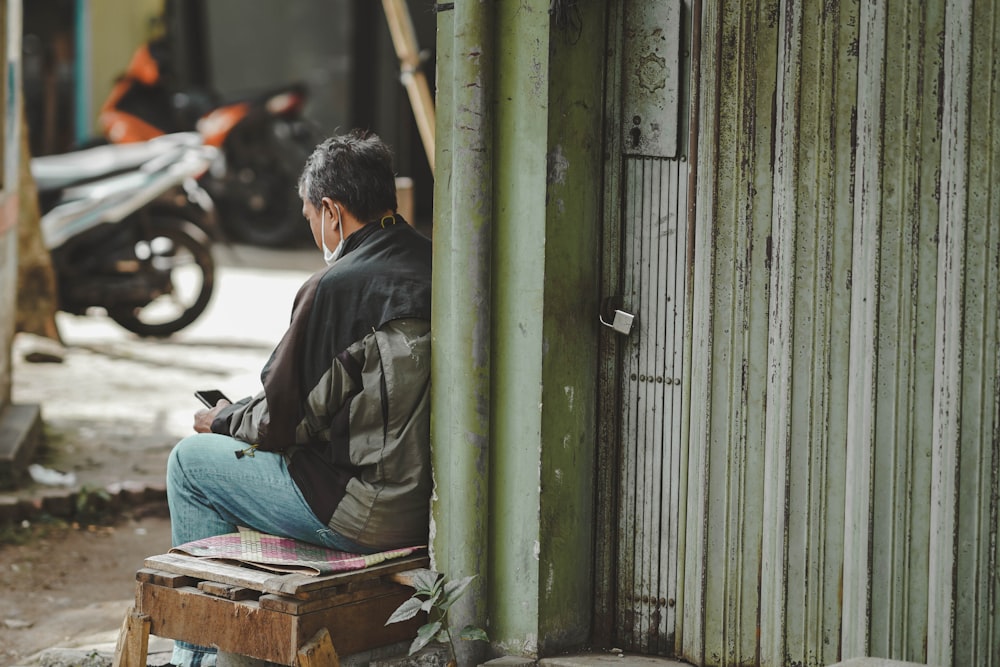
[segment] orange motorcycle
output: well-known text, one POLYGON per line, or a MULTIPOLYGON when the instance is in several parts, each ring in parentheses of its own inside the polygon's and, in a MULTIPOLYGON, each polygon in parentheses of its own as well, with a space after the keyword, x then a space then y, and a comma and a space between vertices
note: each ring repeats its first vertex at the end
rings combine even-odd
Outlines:
POLYGON ((221 225, 229 237, 238 241, 261 246, 288 245, 308 240, 307 228, 301 221, 301 205, 296 192, 297 179, 306 158, 320 138, 319 131, 302 116, 308 92, 304 84, 296 83, 272 90, 226 100, 206 92, 175 90, 169 83, 170 60, 165 40, 157 39, 141 45, 101 108, 99 122, 104 138, 113 143, 139 142, 168 133, 195 130, 201 135, 205 144, 220 147, 222 158, 201 181, 215 201, 221 225))

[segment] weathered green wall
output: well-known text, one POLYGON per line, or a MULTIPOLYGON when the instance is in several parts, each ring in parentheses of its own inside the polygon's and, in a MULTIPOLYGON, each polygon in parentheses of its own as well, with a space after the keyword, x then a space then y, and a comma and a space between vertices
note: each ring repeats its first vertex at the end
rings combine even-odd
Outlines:
MULTIPOLYGON (((699 101, 692 254, 690 411, 677 629, 678 654, 700 665, 823 665, 864 654, 945 665, 1000 665, 998 541, 1000 506, 1000 153, 1000 66, 997 61, 1000 11, 992 2, 881 3, 761 0, 733 4, 706 0, 698 5, 701 47, 693 91, 699 101)), ((604 5, 577 2, 582 29, 578 38, 552 30, 547 1, 458 3, 439 15, 438 165, 435 220, 435 562, 450 575, 484 574, 455 620, 488 624, 494 651, 536 656, 575 645, 586 630, 592 588, 592 509, 599 221, 602 208, 600 147, 604 5)))
POLYGON ((540 602, 540 652, 548 656, 566 647, 581 646, 589 640, 594 583, 593 550, 596 427, 598 342, 600 220, 602 192, 593 185, 600 182, 603 165, 602 136, 605 9, 599 2, 579 6, 579 29, 557 22, 550 39, 546 219, 542 365, 542 407, 539 594, 540 602))
POLYGON ((738 656, 754 657, 756 649, 762 525, 749 517, 760 514, 764 499, 764 410, 766 387, 768 292, 767 255, 771 215, 773 178, 768 169, 771 157, 773 85, 756 79, 756 72, 775 72, 777 17, 763 3, 703 4, 701 70, 697 83, 701 106, 696 164, 697 176, 695 246, 692 301, 693 334, 687 527, 682 614, 678 633, 685 655, 697 663, 726 664, 738 656))
POLYGON ((488 610, 491 635, 504 654, 534 655, 538 652, 541 618, 541 509, 542 451, 548 446, 542 439, 543 401, 543 325, 547 299, 546 166, 549 106, 549 61, 547 8, 545 2, 497 2, 494 27, 496 31, 496 86, 494 248, 492 277, 494 362, 491 401, 492 426, 491 453, 490 544, 491 565, 488 610))
POLYGON ((995 2, 885 2, 704 2, 694 286, 693 330, 711 333, 693 338, 692 408, 682 654, 701 665, 823 665, 867 654, 941 665, 1000 665, 1000 630, 997 531, 1000 442, 998 332, 1000 296, 1000 134, 997 46, 1000 18, 995 2))
POLYGON ((580 7, 582 31, 552 32, 548 0, 461 3, 439 14, 435 236, 434 375, 433 437, 435 453, 434 565, 452 576, 476 572, 482 575, 470 601, 455 614, 460 621, 486 624, 495 652, 532 656, 582 644, 589 636, 592 592, 592 533, 598 264, 597 253, 600 202, 602 57, 604 9, 597 6, 580 7))
MULTIPOLYGON (((432 358, 432 447, 435 487, 431 528, 432 566, 452 578, 478 575, 468 593, 450 609, 450 617, 458 627, 469 624, 485 627, 489 572, 487 527, 490 514, 489 483, 491 348, 491 285, 493 221, 492 131, 493 69, 491 14, 482 3, 439 13, 436 134, 432 343, 436 352, 432 358)), ((460 663, 467 664, 483 653, 482 647, 461 646, 460 663)))

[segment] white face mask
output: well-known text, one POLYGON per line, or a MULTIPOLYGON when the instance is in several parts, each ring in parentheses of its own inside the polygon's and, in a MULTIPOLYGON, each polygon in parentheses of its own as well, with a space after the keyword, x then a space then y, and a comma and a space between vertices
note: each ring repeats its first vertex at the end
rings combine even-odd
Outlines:
POLYGON ((339 257, 343 251, 344 241, 342 226, 342 215, 338 225, 338 230, 340 234, 340 241, 336 248, 331 252, 325 243, 325 208, 323 208, 321 214, 321 243, 324 255, 324 260, 327 266, 331 266, 339 257))

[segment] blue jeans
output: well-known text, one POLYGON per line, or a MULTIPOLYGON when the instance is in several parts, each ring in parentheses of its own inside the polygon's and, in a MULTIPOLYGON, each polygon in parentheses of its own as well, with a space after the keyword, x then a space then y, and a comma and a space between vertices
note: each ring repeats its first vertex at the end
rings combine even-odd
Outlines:
MULTIPOLYGON (((207 537, 235 532, 240 525, 265 533, 292 538, 329 548, 355 553, 368 553, 372 551, 333 531, 316 517, 289 474, 284 457, 278 453, 259 451, 238 458, 234 451, 247 449, 246 443, 218 434, 195 434, 180 441, 170 453, 166 475, 168 502, 171 519, 172 544, 176 546, 207 537)), ((215 664, 215 650, 177 641, 171 663, 185 667, 209 667, 215 664)))

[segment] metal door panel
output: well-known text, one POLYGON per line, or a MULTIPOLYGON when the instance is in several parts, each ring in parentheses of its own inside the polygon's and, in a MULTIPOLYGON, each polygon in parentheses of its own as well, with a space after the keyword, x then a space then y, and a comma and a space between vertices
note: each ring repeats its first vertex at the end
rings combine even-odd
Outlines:
POLYGON ((638 314, 633 332, 624 342, 620 380, 621 410, 621 469, 618 523, 621 528, 618 551, 616 634, 625 649, 658 654, 671 653, 673 645, 677 575, 678 512, 681 450, 683 351, 686 281, 686 170, 684 162, 645 157, 626 159, 623 210, 625 222, 622 249, 623 307, 638 314))
POLYGON ((609 119, 605 173, 605 250, 602 261, 602 290, 606 301, 601 320, 610 327, 602 338, 600 447, 599 540, 595 557, 599 578, 595 601, 595 642, 645 654, 674 655, 680 575, 685 451, 688 335, 689 217, 688 205, 689 165, 680 138, 687 136, 693 10, 689 0, 622 0, 609 4, 609 36, 605 107, 609 119), (615 308, 635 317, 630 330, 614 325, 615 308))
POLYGON ((624 28, 624 109, 622 127, 622 141, 626 154, 637 156, 674 157, 678 155, 680 88, 681 0, 662 0, 655 2, 633 0, 625 3, 624 28))

